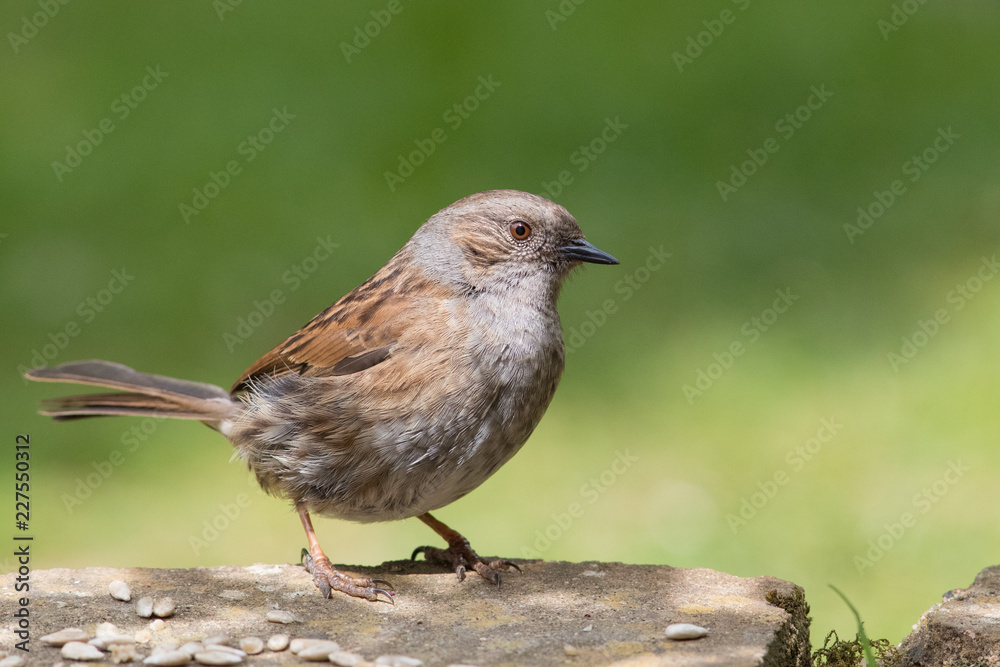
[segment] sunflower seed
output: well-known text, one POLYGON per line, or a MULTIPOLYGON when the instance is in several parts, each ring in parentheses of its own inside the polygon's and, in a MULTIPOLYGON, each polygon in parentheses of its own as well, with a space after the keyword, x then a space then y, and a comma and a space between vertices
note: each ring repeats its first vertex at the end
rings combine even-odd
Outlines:
POLYGON ((668 639, 679 640, 695 639, 703 637, 708 634, 708 630, 703 627, 687 623, 680 623, 668 625, 665 632, 668 639))
POLYGON ((206 650, 204 645, 198 642, 188 642, 176 649, 187 654, 191 659, 197 653, 206 650))
POLYGON ((334 641, 317 640, 317 641, 301 648, 297 653, 298 657, 303 660, 318 662, 327 662, 329 655, 333 652, 341 650, 339 645, 334 641))
POLYGON ((139 660, 139 656, 134 643, 130 644, 113 644, 110 648, 112 663, 116 664, 129 663, 139 660))
POLYGON ((253 655, 263 652, 264 644, 263 640, 257 637, 244 637, 239 640, 239 647, 248 654, 253 655))
POLYGON ((288 624, 299 622, 299 619, 289 612, 282 610, 272 610, 267 613, 267 621, 275 623, 288 624))
POLYGON ((150 618, 153 614, 153 599, 149 595, 138 600, 135 604, 135 610, 138 616, 142 618, 150 618))
POLYGON ((87 633, 80 629, 76 628, 67 628, 40 638, 43 643, 60 647, 71 641, 82 642, 88 641, 89 637, 87 633))
POLYGON ((79 641, 70 641, 63 645, 61 649, 61 656, 67 659, 82 661, 93 661, 104 660, 105 656, 104 653, 95 647, 79 641))
POLYGON ((131 601, 131 592, 129 587, 126 582, 117 579, 110 582, 109 587, 109 593, 114 598, 126 602, 131 601))
POLYGON ((195 654, 194 659, 199 663, 205 665, 232 665, 242 663, 242 657, 226 651, 215 649, 211 649, 195 654))
POLYGON ((174 650, 158 653, 150 656, 143 660, 143 664, 159 666, 170 666, 185 665, 189 663, 191 656, 185 652, 180 650, 174 650))
POLYGON ((156 600, 153 605, 153 614, 161 618, 166 618, 172 616, 175 612, 176 606, 171 597, 164 597, 156 600))
POLYGON ((341 667, 354 667, 363 661, 363 657, 355 653, 344 651, 335 651, 329 654, 328 658, 330 662, 341 667))
POLYGON ((379 657, 375 660, 375 664, 380 665, 387 665, 393 667, 422 667, 424 663, 421 660, 407 656, 399 655, 384 655, 379 657))

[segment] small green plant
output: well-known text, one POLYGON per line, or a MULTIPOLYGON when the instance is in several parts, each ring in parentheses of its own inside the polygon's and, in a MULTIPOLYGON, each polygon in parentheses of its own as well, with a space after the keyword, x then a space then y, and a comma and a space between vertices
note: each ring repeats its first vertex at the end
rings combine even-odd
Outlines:
POLYGON ((826 636, 823 647, 813 653, 813 664, 817 667, 856 667, 862 663, 869 667, 890 667, 898 662, 900 656, 896 648, 887 639, 869 640, 859 613, 845 595, 838 589, 832 585, 830 587, 842 598, 855 617, 858 629, 855 639, 851 641, 841 640, 834 629, 826 636))
POLYGON ((859 614, 853 605, 846 596, 841 591, 831 584, 830 587, 845 603, 855 617, 858 629, 857 635, 863 652, 867 667, 878 667, 870 642, 864 629, 864 625, 859 614))

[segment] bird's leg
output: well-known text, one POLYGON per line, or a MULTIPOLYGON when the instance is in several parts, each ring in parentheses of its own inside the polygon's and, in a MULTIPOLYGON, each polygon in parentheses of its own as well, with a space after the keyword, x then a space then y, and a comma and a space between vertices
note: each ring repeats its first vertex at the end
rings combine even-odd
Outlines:
POLYGON ((520 568, 512 561, 499 559, 489 560, 480 557, 472 549, 467 539, 428 513, 417 517, 429 526, 448 543, 448 548, 444 549, 428 546, 418 547, 413 553, 410 560, 415 559, 418 554, 423 553, 427 561, 449 567, 455 571, 460 581, 464 580, 467 569, 473 569, 484 578, 499 587, 501 582, 500 570, 514 569, 520 572, 520 568))
POLYGON ((301 504, 297 504, 296 508, 304 527, 309 545, 308 550, 303 549, 303 560, 306 571, 313 575, 314 581, 326 598, 331 598, 333 589, 355 597, 360 597, 372 601, 382 601, 379 595, 384 595, 387 601, 395 605, 390 590, 376 587, 375 584, 382 584, 391 590, 391 586, 386 580, 367 578, 353 578, 335 569, 321 548, 316 537, 307 508, 301 504))

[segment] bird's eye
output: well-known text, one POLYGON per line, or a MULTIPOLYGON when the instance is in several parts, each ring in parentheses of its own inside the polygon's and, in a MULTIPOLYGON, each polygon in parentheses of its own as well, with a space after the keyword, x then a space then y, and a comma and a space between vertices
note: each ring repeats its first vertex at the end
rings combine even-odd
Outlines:
POLYGON ((532 229, 528 224, 520 220, 516 220, 509 225, 509 230, 513 238, 518 241, 523 241, 528 239, 532 234, 532 229))

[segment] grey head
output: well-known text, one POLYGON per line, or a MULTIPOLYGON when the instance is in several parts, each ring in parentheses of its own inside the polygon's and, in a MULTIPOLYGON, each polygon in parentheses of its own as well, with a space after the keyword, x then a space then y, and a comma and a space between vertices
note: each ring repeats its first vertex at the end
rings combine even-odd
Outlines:
POLYGON ((504 291, 522 292, 543 291, 555 298, 562 282, 572 269, 583 263, 618 264, 618 260, 586 241, 577 221, 564 207, 537 195, 514 190, 493 190, 470 195, 439 211, 420 228, 407 245, 413 251, 412 258, 440 281, 462 290, 475 292, 504 291))

